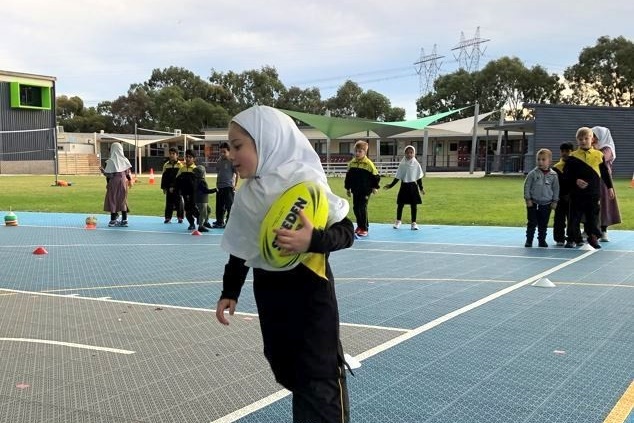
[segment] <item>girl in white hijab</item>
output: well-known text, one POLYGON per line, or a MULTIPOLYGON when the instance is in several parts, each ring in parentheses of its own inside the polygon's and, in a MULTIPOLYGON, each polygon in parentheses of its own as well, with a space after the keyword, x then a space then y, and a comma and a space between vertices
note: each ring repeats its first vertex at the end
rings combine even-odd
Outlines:
POLYGON ((290 117, 273 108, 265 106, 254 106, 236 115, 229 126, 229 158, 241 179, 246 180, 236 192, 235 201, 220 245, 230 254, 223 278, 223 289, 216 311, 217 320, 224 325, 230 324, 224 312, 234 313, 239 295, 249 269, 253 267, 253 286, 261 327, 265 355, 278 382, 293 393, 293 414, 295 422, 345 422, 349 421, 348 402, 342 347, 339 338, 339 319, 334 287, 334 278, 327 260, 330 252, 351 246, 354 238, 353 223, 346 217, 349 207, 347 201, 333 194, 330 189, 318 155, 290 117), (294 231, 282 229, 277 232, 277 245, 290 253, 309 252, 322 255, 325 272, 317 272, 309 263, 297 263, 293 267, 281 269, 270 266, 260 255, 258 242, 261 222, 272 203, 288 188, 302 181, 312 181, 321 184, 327 193, 329 206, 328 224, 325 230, 315 229, 301 212, 303 227, 294 231))
POLYGON ((124 155, 121 143, 112 143, 110 150, 110 158, 106 160, 106 165, 103 171, 107 179, 107 188, 104 203, 104 211, 109 211, 111 216, 108 226, 119 226, 128 227, 127 215, 129 211, 127 201, 128 188, 131 184, 131 165, 128 159, 124 155), (122 220, 118 221, 118 212, 121 212, 122 220))
MULTIPOLYGON (((607 243, 609 239, 607 232, 607 227, 621 222, 621 218, 616 193, 612 197, 606 185, 602 183, 600 191, 600 223, 601 235, 600 240, 607 243)), ((616 156, 615 149, 615 145, 609 129, 605 127, 597 126, 592 128, 594 144, 594 148, 600 150, 603 154, 605 163, 609 173, 612 175, 612 166, 616 156)))
POLYGON ((416 222, 417 216, 417 205, 422 203, 421 192, 424 196, 425 192, 422 182, 423 172, 421 167, 415 156, 415 149, 412 145, 405 146, 404 157, 400 163, 393 181, 389 184, 384 186, 384 189, 391 189, 400 179, 401 183, 397 198, 397 207, 396 220, 393 226, 397 230, 401 225, 402 213, 405 205, 409 203, 411 210, 411 230, 418 230, 418 226, 416 222))

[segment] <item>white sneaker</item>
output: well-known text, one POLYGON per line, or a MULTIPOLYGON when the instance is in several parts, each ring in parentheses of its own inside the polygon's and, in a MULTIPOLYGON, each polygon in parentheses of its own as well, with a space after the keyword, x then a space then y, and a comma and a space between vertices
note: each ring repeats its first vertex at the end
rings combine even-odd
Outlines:
POLYGON ((417 224, 416 222, 412 222, 411 225, 411 230, 417 230, 419 229, 417 224))
POLYGON ((603 232, 601 235, 600 240, 602 242, 609 242, 609 240, 607 232, 603 232))
POLYGON ((393 223, 393 228, 395 229, 399 229, 401 225, 401 221, 400 220, 396 220, 394 224, 393 223))

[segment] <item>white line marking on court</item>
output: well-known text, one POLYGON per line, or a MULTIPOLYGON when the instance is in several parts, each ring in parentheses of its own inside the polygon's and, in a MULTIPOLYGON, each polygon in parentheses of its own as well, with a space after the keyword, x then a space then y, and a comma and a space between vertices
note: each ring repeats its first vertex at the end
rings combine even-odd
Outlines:
POLYGON ((276 392, 249 405, 213 421, 210 423, 230 423, 235 421, 254 412, 271 404, 291 394, 291 392, 285 389, 276 392))
POLYGON ((489 283, 493 282, 496 283, 514 283, 514 280, 505 280, 483 279, 470 279, 448 278, 413 278, 375 277, 360 277, 358 278, 336 278, 336 282, 347 281, 370 281, 368 280, 376 281, 380 280, 393 281, 412 281, 419 282, 417 281, 442 282, 457 282, 480 283, 484 282, 489 283))
POLYGON ((103 290, 115 288, 129 288, 148 287, 159 286, 180 285, 197 284, 220 283, 223 281, 190 281, 188 282, 174 282, 154 283, 140 284, 120 285, 102 286, 94 287, 74 288, 70 288, 51 290, 47 290, 41 291, 46 293, 59 292, 79 291, 90 290, 103 290))
POLYGON ((505 295, 564 268, 570 265, 582 260, 598 251, 599 250, 593 250, 585 253, 564 263, 558 265, 513 285, 496 292, 465 306, 444 315, 387 342, 358 355, 355 358, 360 361, 364 360, 399 344, 454 318, 505 295))
MULTIPOLYGON (((452 319, 511 292, 527 285, 541 278, 551 274, 583 259, 595 253, 600 250, 592 250, 566 262, 562 263, 543 272, 494 293, 479 300, 446 314, 423 325, 417 328, 410 330, 403 334, 354 357, 359 361, 369 358, 397 345, 452 319)), ((212 423, 231 423, 243 417, 261 409, 284 397, 288 396, 291 393, 285 390, 281 390, 260 400, 213 421, 212 423)))
MULTIPOLYGON (((141 233, 153 233, 166 235, 171 236, 176 235, 180 235, 191 236, 191 231, 182 230, 183 232, 166 231, 156 230, 145 230, 126 228, 112 228, 105 226, 98 227, 94 230, 102 231, 106 231, 113 232, 119 231, 141 233)), ((19 224, 20 227, 36 228, 53 229, 66 229, 64 230, 72 229, 86 231, 85 227, 81 226, 60 226, 38 225, 29 225, 19 224)), ((205 237, 212 236, 221 236, 223 233, 214 232, 210 232, 205 235, 205 237)))
MULTIPOLYGON (((77 294, 64 295, 47 292, 35 292, 0 288, 0 291, 5 291, 10 293, 8 294, 0 294, 1 295, 5 295, 26 294, 34 296, 45 296, 61 298, 103 302, 107 302, 131 305, 135 305, 173 309, 193 311, 200 311, 208 313, 215 313, 215 309, 180 306, 172 305, 147 303, 121 300, 115 300, 108 297, 102 297, 98 298, 94 297, 81 297, 77 294)), ((411 329, 402 328, 378 326, 349 323, 341 323, 342 326, 358 327, 391 331, 406 332, 411 329)), ((233 314, 237 316, 259 317, 260 316, 256 313, 241 312, 237 311, 233 314)))
POLYGON ((441 255, 475 256, 494 257, 511 258, 528 259, 532 260, 536 259, 545 260, 552 260, 563 261, 569 259, 562 257, 544 257, 540 256, 518 255, 497 254, 479 253, 465 253, 445 251, 418 251, 394 249, 354 248, 350 248, 349 250, 357 251, 386 252, 390 252, 402 254, 411 254, 430 255, 434 254, 441 255))
POLYGON ((102 347, 84 344, 80 344, 67 342, 48 340, 39 339, 23 338, 0 338, 0 341, 22 342, 64 346, 83 349, 116 353, 129 355, 135 353, 135 351, 126 350, 106 347, 102 347))
POLYGON ((634 288, 634 285, 622 284, 606 284, 602 283, 582 282, 567 282, 557 281, 557 285, 575 285, 595 287, 599 287, 622 288, 634 288))
MULTIPOLYGON (((145 306, 154 307, 158 307, 166 309, 173 309, 193 311, 200 311, 208 313, 215 313, 215 309, 202 308, 181 306, 161 304, 147 303, 140 302, 109 299, 104 299, 92 297, 81 297, 77 294, 71 295, 63 295, 51 293, 19 290, 0 288, 0 291, 10 292, 20 294, 26 294, 34 296, 43 296, 60 298, 82 300, 101 302, 117 303, 120 304, 145 306)), ((252 313, 240 312, 236 311, 234 315, 245 316, 258 317, 258 314, 252 313)))
MULTIPOLYGON (((221 244, 215 243, 198 243, 194 244, 172 243, 133 243, 119 244, 91 243, 89 244, 44 244, 48 248, 52 247, 55 248, 77 248, 100 247, 121 247, 122 245, 134 247, 181 247, 185 245, 190 246, 218 246, 221 244)), ((33 244, 28 246, 22 245, 2 245, 0 248, 8 248, 12 249, 19 248, 26 248, 30 249, 37 245, 33 244)))
POLYGON ((356 327, 363 328, 374 329, 391 331, 406 332, 410 330, 411 329, 392 327, 370 325, 351 323, 340 323, 340 326, 356 327))

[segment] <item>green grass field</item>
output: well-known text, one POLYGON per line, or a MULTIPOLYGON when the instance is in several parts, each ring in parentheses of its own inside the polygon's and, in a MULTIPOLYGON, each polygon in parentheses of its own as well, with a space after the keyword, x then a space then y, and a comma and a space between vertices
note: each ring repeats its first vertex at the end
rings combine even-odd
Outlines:
MULTIPOLYGON (((499 226, 525 226, 525 210, 523 196, 523 177, 488 176, 481 178, 460 178, 428 177, 424 179, 426 194, 418 211, 418 224, 428 224, 499 226)), ((0 212, 5 213, 10 209, 17 211, 63 212, 92 214, 102 212, 106 180, 101 176, 62 176, 58 178, 71 182, 73 186, 65 187, 52 186, 55 180, 53 176, 2 176, 0 178, 0 212)), ((160 178, 156 178, 156 184, 150 186, 147 177, 142 177, 130 191, 129 200, 131 215, 163 216, 164 197, 160 189, 160 178)), ((395 217, 397 186, 389 190, 382 190, 370 199, 369 212, 371 222, 392 223, 395 217)), ((630 188, 630 179, 617 179, 615 182, 623 223, 611 229, 634 229, 634 188, 630 188)), ((336 194, 345 197, 342 178, 330 178, 330 186, 336 194)), ((405 207, 402 221, 409 222, 409 208, 405 207)), ((381 186, 391 182, 392 177, 384 177, 381 186)), ((210 187, 215 186, 215 179, 211 177, 207 179, 210 187)), ((216 200, 211 194, 210 201, 213 209, 216 200)))

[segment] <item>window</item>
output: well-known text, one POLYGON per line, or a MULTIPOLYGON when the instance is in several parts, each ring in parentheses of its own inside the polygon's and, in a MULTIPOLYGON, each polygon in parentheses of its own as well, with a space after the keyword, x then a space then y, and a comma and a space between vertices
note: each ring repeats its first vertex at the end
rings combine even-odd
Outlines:
POLYGON ((381 142, 380 145, 380 155, 383 156, 395 156, 396 154, 396 143, 393 141, 387 141, 385 142, 381 142))
POLYGON ((456 143, 450 143, 450 148, 448 149, 453 152, 458 151, 458 144, 456 143))
POLYGON ((339 145, 339 154, 348 154, 352 153, 353 145, 353 143, 349 142, 340 142, 339 145))
POLYGON ((11 102, 11 107, 14 108, 40 109, 51 110, 51 87, 45 86, 40 86, 25 84, 18 82, 10 82, 11 102))

